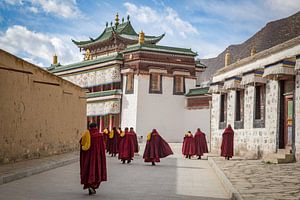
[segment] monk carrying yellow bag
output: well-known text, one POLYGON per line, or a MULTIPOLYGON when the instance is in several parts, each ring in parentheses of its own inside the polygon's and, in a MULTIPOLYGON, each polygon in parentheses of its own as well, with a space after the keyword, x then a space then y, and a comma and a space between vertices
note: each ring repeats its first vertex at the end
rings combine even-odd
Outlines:
POLYGON ((82 135, 81 142, 82 150, 85 151, 89 150, 91 143, 91 138, 89 130, 86 130, 82 135))

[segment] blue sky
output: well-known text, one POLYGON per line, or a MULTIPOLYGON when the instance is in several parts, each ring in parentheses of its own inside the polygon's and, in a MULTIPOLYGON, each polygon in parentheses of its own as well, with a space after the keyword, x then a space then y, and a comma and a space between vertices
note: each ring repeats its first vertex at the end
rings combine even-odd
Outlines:
POLYGON ((200 58, 207 58, 216 56, 224 50, 228 45, 241 43, 258 31, 268 22, 288 16, 300 11, 300 0, 193 0, 133 0, 123 1, 105 0, 101 1, 91 0, 0 0, 0 48, 12 53, 38 65, 46 67, 50 65, 53 54, 57 53, 60 63, 66 64, 82 60, 83 56, 70 39, 83 40, 100 35, 105 27, 105 23, 113 21, 117 11, 121 18, 130 15, 130 20, 138 33, 142 29, 147 35, 159 35, 166 32, 165 38, 159 44, 165 45, 191 48, 198 53, 200 58))

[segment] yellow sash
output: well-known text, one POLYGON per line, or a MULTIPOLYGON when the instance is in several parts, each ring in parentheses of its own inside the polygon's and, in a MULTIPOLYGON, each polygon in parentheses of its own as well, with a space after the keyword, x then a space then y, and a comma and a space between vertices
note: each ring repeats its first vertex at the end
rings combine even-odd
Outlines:
POLYGON ((89 150, 91 143, 91 138, 89 130, 87 130, 82 134, 81 147, 82 145, 82 150, 86 151, 89 150))
POLYGON ((125 136, 125 132, 123 130, 120 134, 120 137, 124 137, 125 136))
POLYGON ((109 138, 112 139, 114 136, 114 131, 111 131, 109 134, 109 138))
POLYGON ((148 133, 147 137, 147 141, 150 141, 151 137, 151 133, 148 133))

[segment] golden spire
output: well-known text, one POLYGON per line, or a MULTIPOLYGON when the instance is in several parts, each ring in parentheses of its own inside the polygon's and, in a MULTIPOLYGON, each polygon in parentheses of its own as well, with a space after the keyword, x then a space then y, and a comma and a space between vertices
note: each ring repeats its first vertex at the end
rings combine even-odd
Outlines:
POLYGON ((225 67, 231 64, 231 55, 229 49, 227 49, 225 56, 225 67))
POLYGON ((119 24, 119 16, 117 12, 115 19, 115 26, 118 26, 119 24))
POLYGON ((254 45, 251 50, 251 56, 255 55, 256 53, 256 49, 254 45))
POLYGON ((58 63, 58 59, 56 54, 54 54, 53 59, 53 65, 59 64, 58 63))
POLYGON ((144 33, 142 30, 139 34, 139 44, 144 44, 144 33))

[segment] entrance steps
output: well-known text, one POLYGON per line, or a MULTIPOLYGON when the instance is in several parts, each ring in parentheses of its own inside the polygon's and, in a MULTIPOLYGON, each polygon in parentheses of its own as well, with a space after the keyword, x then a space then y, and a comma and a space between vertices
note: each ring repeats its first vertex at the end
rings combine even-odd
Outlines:
POLYGON ((295 157, 291 152, 289 149, 279 149, 278 148, 277 153, 273 153, 266 155, 263 159, 265 163, 279 164, 286 163, 290 163, 295 162, 295 157))

